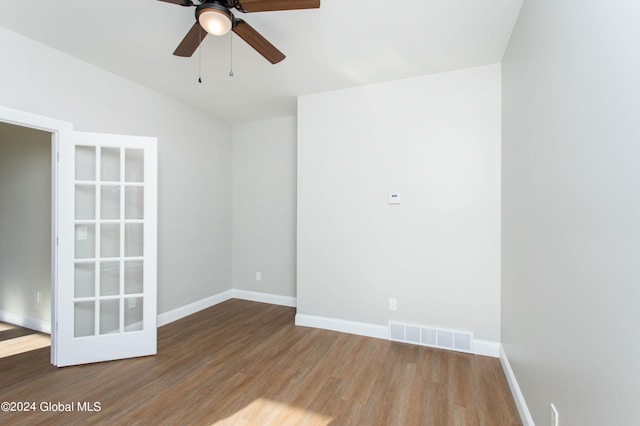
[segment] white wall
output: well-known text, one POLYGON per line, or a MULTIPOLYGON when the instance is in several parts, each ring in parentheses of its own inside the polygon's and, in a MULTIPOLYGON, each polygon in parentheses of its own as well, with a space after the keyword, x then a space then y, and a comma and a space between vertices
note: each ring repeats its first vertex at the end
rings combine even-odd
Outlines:
POLYGON ((284 117, 275 119, 233 124, 233 288, 291 297, 296 297, 296 271, 295 266, 296 252, 296 117, 284 117), (256 282, 256 272, 262 273, 262 281, 256 282))
POLYGON ((597 1, 541 0, 525 2, 503 63, 503 185, 502 330, 503 344, 536 425, 548 425, 549 403, 556 403, 562 426, 632 425, 640 422, 637 405, 640 392, 640 342, 638 336, 640 289, 640 62, 638 52, 640 4, 626 0, 597 1))
POLYGON ((4 29, 0 28, 0 55, 2 62, 0 69, 0 105, 73 123, 76 130, 158 137, 159 172, 158 249, 158 313, 162 313, 231 288, 231 124, 194 109, 184 104, 4 29))
POLYGON ((33 327, 50 321, 51 305, 51 133, 15 126, 0 122, 0 316, 6 321, 12 320, 33 327), (36 292, 40 292, 40 303, 36 303, 36 292))
POLYGON ((477 68, 300 97, 298 107, 298 212, 297 281, 298 313, 382 325, 393 319, 440 327, 474 331, 476 339, 500 341, 500 66, 492 65, 477 68), (400 192, 403 204, 395 206, 386 205, 389 192, 400 192), (398 312, 388 311, 388 298, 398 299, 398 312))

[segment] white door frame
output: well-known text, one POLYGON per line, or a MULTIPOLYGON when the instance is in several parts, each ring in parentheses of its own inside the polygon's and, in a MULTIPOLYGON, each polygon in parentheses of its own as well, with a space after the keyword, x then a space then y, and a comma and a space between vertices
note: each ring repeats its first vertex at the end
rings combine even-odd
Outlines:
POLYGON ((58 196, 57 192, 58 175, 57 158, 60 141, 69 137, 73 131, 73 127, 71 123, 0 106, 0 121, 18 126, 36 129, 48 132, 52 134, 52 167, 51 192, 52 196, 51 215, 51 334, 51 363, 57 366, 57 350, 55 344, 57 317, 57 267, 58 251, 56 242, 58 237, 57 214, 57 206, 58 196))

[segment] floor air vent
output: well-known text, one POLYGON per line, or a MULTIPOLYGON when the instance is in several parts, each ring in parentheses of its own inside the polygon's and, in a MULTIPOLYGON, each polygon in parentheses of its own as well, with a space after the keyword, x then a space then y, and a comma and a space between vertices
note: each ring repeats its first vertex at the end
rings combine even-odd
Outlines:
POLYGON ((427 346, 472 353, 473 348, 473 334, 468 332, 442 329, 405 324, 394 322, 389 322, 389 338, 390 340, 427 346))

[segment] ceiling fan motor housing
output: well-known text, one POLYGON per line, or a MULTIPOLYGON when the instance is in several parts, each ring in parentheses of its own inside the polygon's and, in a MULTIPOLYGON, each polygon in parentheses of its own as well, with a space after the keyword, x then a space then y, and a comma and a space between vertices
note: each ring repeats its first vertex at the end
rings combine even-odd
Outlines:
POLYGON ((224 35, 235 26, 235 18, 231 11, 229 10, 228 3, 223 1, 206 1, 197 6, 195 13, 196 21, 209 33, 213 35, 224 35))

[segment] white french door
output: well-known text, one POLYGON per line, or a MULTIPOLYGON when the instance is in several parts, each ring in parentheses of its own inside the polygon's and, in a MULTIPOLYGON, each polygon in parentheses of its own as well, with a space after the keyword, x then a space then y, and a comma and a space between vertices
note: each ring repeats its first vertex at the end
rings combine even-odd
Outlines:
POLYGON ((54 298, 53 315, 55 323, 52 359, 57 367, 155 354, 157 350, 156 306, 157 258, 157 142, 155 138, 73 132, 59 141, 57 212, 57 289, 54 298))

